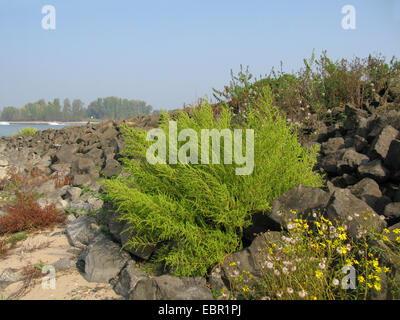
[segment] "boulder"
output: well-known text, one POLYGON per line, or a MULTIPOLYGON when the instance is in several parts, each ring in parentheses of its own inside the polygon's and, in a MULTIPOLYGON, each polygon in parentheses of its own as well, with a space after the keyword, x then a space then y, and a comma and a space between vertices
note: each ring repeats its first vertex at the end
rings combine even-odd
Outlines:
POLYGON ((350 148, 349 149, 345 149, 342 155, 337 163, 337 170, 338 174, 348 173, 352 173, 355 172, 358 167, 359 166, 368 162, 369 158, 365 155, 357 152, 354 149, 350 148))
POLYGON ((359 175, 363 178, 368 177, 373 179, 379 183, 381 183, 387 180, 389 175, 389 171, 383 166, 381 160, 373 160, 373 161, 366 163, 363 164, 358 167, 358 171, 359 175))
POLYGON ((357 151, 355 152, 363 153, 368 145, 368 141, 364 138, 360 136, 356 135, 348 137, 347 138, 346 136, 344 148, 353 148, 357 151))
POLYGON ((55 164, 52 164, 50 167, 50 168, 52 171, 57 173, 57 175, 61 175, 66 176, 70 174, 71 168, 71 163, 59 163, 55 164))
POLYGON ((88 132, 84 134, 77 139, 77 143, 84 146, 92 146, 96 144, 99 140, 98 136, 95 134, 91 132, 88 132))
POLYGON ((4 167, 8 166, 9 162, 7 158, 4 156, 0 156, 0 167, 4 167))
POLYGON ((397 190, 395 194, 394 193, 393 201, 396 202, 400 202, 400 190, 397 190))
POLYGON ((141 280, 147 279, 149 278, 147 274, 136 267, 136 263, 132 260, 129 260, 125 267, 121 271, 118 277, 117 281, 113 287, 116 293, 128 299, 130 294, 135 287, 137 283, 141 280))
POLYGON ((223 280, 222 277, 221 269, 219 267, 212 271, 208 277, 207 281, 210 286, 213 290, 217 290, 219 291, 223 290, 224 293, 227 294, 229 293, 229 289, 228 287, 223 280))
POLYGON ((106 161, 110 159, 114 159, 116 154, 115 152, 115 148, 111 147, 103 147, 105 158, 106 156, 106 161))
POLYGON ((387 218, 392 219, 400 219, 400 202, 392 202, 394 203, 390 203, 385 207, 384 214, 387 218))
POLYGON ((396 171, 400 171, 400 140, 396 139, 391 142, 384 164, 390 169, 396 171))
POLYGON ((332 221, 340 221, 346 224, 352 237, 358 238, 365 233, 372 232, 381 232, 386 225, 385 221, 381 219, 371 207, 363 201, 359 199, 348 189, 337 189, 332 195, 327 206, 327 216, 332 221))
POLYGON ((102 167, 104 163, 104 159, 103 150, 98 148, 94 148, 89 151, 89 152, 85 154, 85 156, 91 159, 97 167, 102 167))
POLYGON ((140 280, 132 291, 129 298, 132 300, 212 300, 213 296, 209 288, 206 287, 205 280, 200 278, 179 278, 168 275, 162 275, 162 276, 149 279, 140 280))
POLYGON ((342 158, 344 153, 344 149, 341 149, 336 152, 331 153, 321 158, 319 162, 320 167, 327 173, 331 175, 337 175, 338 173, 338 163, 341 159, 342 158))
POLYGON ((341 176, 337 177, 334 177, 331 181, 334 185, 335 186, 341 188, 345 188, 350 185, 354 185, 359 180, 353 175, 351 175, 346 173, 341 176))
POLYGON ((354 195, 358 198, 368 203, 371 196, 374 200, 378 199, 382 197, 382 193, 378 185, 375 180, 369 178, 365 178, 353 186, 349 188, 354 195))
POLYGON ((313 188, 299 184, 298 185, 282 195, 276 200, 274 200, 271 204, 272 209, 268 212, 255 214, 253 219, 257 219, 257 225, 253 224, 253 226, 246 230, 246 233, 250 235, 254 233, 264 232, 272 227, 276 230, 276 226, 282 227, 286 227, 287 223, 294 219, 302 216, 306 216, 316 211, 321 211, 325 209, 330 197, 329 193, 324 191, 320 188, 313 188))
POLYGON ((124 228, 124 229, 120 235, 121 243, 124 250, 142 259, 147 260, 149 259, 156 248, 156 247, 151 245, 141 246, 143 245, 138 246, 134 246, 128 245, 128 242, 130 238, 135 236, 135 233, 124 230, 127 228, 124 228))
POLYGON ((76 154, 79 149, 79 145, 75 144, 72 144, 68 145, 62 145, 59 151, 56 152, 55 156, 55 160, 59 163, 67 163, 72 161, 74 155, 76 154))
POLYGON ((256 280, 262 278, 264 270, 263 266, 265 262, 265 258, 268 253, 268 245, 274 243, 278 244, 281 240, 281 232, 270 231, 259 235, 255 238, 249 247, 228 256, 224 260, 221 265, 222 278, 224 282, 228 287, 244 272, 249 272, 256 280))
POLYGON ((86 248, 87 245, 98 235, 100 231, 100 227, 96 224, 96 220, 92 217, 86 216, 80 216, 72 222, 67 226, 66 231, 67 238, 70 244, 75 247, 82 249, 86 248))
POLYGON ((353 186, 349 188, 352 193, 358 198, 362 200, 366 203, 378 213, 383 213, 383 210, 387 203, 388 199, 384 198, 379 186, 375 180, 369 178, 365 178, 353 186))
POLYGON ((69 224, 70 223, 76 220, 76 218, 74 214, 68 214, 66 218, 65 222, 69 224))
POLYGON ((87 202, 79 198, 78 199, 71 202, 70 205, 70 209, 79 214, 85 214, 91 211, 92 209, 91 205, 87 202))
POLYGON ((62 211, 68 207, 69 207, 69 203, 68 201, 63 199, 59 199, 55 204, 56 209, 57 209, 61 211, 62 211))
POLYGON ((353 105, 349 104, 345 106, 345 111, 346 119, 343 125, 343 129, 350 131, 356 131, 362 135, 366 135, 367 131, 368 121, 367 122, 368 113, 362 109, 356 108, 353 105))
POLYGON ((389 126, 384 127, 380 133, 374 140, 371 145, 369 154, 372 159, 380 158, 385 159, 387 155, 390 146, 393 140, 394 140, 398 137, 399 133, 399 131, 389 125, 389 126))
POLYGON ((73 175, 80 174, 90 174, 93 170, 95 166, 95 164, 92 160, 88 158, 84 158, 80 157, 72 162, 72 167, 71 172, 73 175))
POLYGON ((388 124, 381 116, 375 116, 374 118, 369 121, 369 125, 370 131, 368 135, 367 139, 371 144, 374 140, 382 131, 388 124))
POLYGON ((102 200, 98 198, 93 196, 89 196, 87 200, 87 202, 89 205, 91 209, 89 210, 93 210, 97 212, 99 210, 103 207, 103 200, 102 200))
POLYGON ((130 259, 130 256, 125 252, 121 251, 119 245, 114 242, 103 234, 100 233, 85 249, 78 258, 82 269, 84 269, 84 276, 87 281, 91 282, 108 283, 119 274, 121 270, 130 259))
POLYGON ((11 284, 23 280, 13 272, 12 269, 8 268, 4 270, 3 271, 0 275, 0 290, 2 290, 4 289, 11 284))
POLYGON ((104 215, 103 220, 106 221, 107 227, 108 225, 108 230, 113 238, 120 243, 121 243, 121 234, 126 228, 125 221, 119 221, 118 216, 119 218, 118 214, 115 213, 103 208, 103 213, 102 211, 103 217, 104 215))
POLYGON ((127 244, 130 238, 134 237, 134 233, 128 229, 128 227, 125 221, 119 221, 119 214, 112 208, 105 206, 100 214, 102 219, 108 227, 108 230, 115 241, 117 241, 121 244, 123 249, 139 258, 146 260, 150 258, 155 249, 155 246, 140 246, 134 247, 127 244))
POLYGON ((51 179, 43 183, 35 189, 35 193, 37 193, 43 195, 48 195, 55 191, 56 187, 56 181, 53 179, 51 179))
POLYGON ((118 175, 122 170, 122 168, 120 164, 117 160, 113 159, 108 159, 106 162, 105 167, 103 170, 103 175, 108 178, 114 176, 118 175))
POLYGON ((106 130, 101 133, 101 138, 107 140, 111 140, 119 135, 119 132, 113 127, 108 127, 106 130))
POLYGON ((321 148, 321 152, 322 152, 326 155, 331 153, 336 152, 340 149, 344 148, 345 144, 345 142, 343 138, 342 137, 339 137, 335 138, 331 138, 326 142, 322 143, 321 148))
POLYGON ((66 198, 72 201, 78 200, 81 195, 83 191, 81 188, 76 187, 72 187, 68 189, 66 194, 66 198))
POLYGON ((50 167, 52 163, 51 156, 49 155, 43 155, 40 159, 40 160, 36 165, 36 166, 43 167, 50 167))
POLYGON ((73 260, 68 257, 66 257, 60 259, 51 265, 55 268, 56 271, 62 271, 71 269, 75 268, 75 264, 73 260))
POLYGON ((95 180, 95 178, 88 174, 76 174, 75 176, 74 174, 72 181, 72 185, 75 187, 87 187, 91 185, 95 180))

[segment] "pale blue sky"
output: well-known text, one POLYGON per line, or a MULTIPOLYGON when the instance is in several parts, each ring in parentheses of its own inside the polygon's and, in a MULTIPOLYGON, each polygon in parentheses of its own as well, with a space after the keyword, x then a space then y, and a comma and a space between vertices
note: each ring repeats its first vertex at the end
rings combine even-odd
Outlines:
POLYGON ((157 108, 181 108, 184 102, 191 103, 200 97, 211 94, 211 88, 222 88, 230 80, 230 69, 238 71, 240 64, 249 66, 254 75, 266 74, 283 60, 286 71, 297 70, 305 57, 309 57, 315 48, 317 54, 326 49, 332 58, 362 56, 379 52, 389 58, 395 55, 400 58, 400 0, 306 0, 302 1, 288 0, 272 1, 262 0, 187 0, 139 1, 117 0, 110 1, 100 0, 0 0, 0 108, 11 105, 18 107, 41 98, 48 100, 55 98, 79 98, 88 103, 98 97, 113 96, 134 99, 141 99, 157 108), (46 3, 56 7, 56 30, 50 31, 41 28, 42 8, 46 3), (356 8, 356 30, 342 30, 341 25, 342 15, 341 8, 349 3, 356 8))

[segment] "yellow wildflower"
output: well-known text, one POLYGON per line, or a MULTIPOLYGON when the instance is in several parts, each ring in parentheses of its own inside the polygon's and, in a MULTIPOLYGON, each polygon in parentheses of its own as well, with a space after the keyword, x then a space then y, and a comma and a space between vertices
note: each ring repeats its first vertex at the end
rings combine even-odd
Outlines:
POLYGON ((384 271, 385 273, 389 273, 390 272, 390 268, 386 267, 384 267, 384 271))
POLYGON ((337 249, 337 250, 339 254, 343 254, 343 255, 347 253, 347 248, 344 246, 340 247, 337 249))
POLYGON ((380 291, 381 289, 381 284, 379 283, 375 283, 374 286, 375 290, 380 291))

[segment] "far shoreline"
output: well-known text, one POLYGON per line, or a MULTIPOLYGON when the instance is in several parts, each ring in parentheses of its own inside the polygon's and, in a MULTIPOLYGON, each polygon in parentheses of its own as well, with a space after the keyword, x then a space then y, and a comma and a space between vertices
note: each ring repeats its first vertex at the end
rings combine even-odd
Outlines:
POLYGON ((56 123, 61 125, 66 124, 87 124, 88 122, 91 123, 96 124, 102 122, 100 121, 96 121, 89 120, 85 121, 4 121, 10 124, 45 124, 56 123))

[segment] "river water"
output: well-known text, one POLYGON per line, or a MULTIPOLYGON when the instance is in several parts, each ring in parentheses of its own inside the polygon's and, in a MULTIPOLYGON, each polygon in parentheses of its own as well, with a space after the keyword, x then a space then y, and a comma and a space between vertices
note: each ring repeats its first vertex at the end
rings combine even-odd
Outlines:
POLYGON ((41 124, 33 123, 13 124, 9 124, 7 125, 6 123, 0 122, 0 137, 9 136, 10 136, 16 133, 22 129, 27 127, 39 129, 37 130, 44 130, 52 128, 56 129, 60 129, 66 126, 76 125, 80 125, 82 124, 72 123, 61 124, 56 125, 52 124, 41 124))

